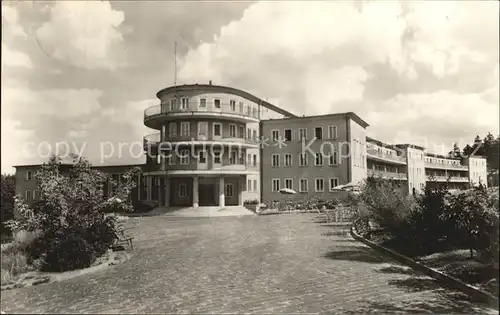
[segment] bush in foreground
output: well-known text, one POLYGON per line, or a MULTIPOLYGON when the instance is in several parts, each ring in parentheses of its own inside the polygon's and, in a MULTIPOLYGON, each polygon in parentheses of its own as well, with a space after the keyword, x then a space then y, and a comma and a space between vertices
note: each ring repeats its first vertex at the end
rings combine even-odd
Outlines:
MULTIPOLYGON (((117 223, 115 217, 106 214, 109 205, 100 184, 106 181, 107 176, 98 171, 91 169, 90 164, 83 158, 75 158, 75 163, 68 174, 61 174, 59 167, 61 161, 54 156, 48 163, 43 165, 36 175, 40 199, 33 207, 29 207, 19 195, 15 199, 16 206, 21 218, 10 221, 9 226, 15 231, 37 231, 39 234, 33 242, 26 246, 25 250, 29 264, 40 263, 41 271, 63 271, 90 266, 96 258, 105 253, 114 240, 117 228, 117 223)), ((128 211, 132 211, 132 207, 127 199, 134 184, 132 178, 138 170, 134 169, 125 175, 114 197, 124 201, 122 206, 128 211)))

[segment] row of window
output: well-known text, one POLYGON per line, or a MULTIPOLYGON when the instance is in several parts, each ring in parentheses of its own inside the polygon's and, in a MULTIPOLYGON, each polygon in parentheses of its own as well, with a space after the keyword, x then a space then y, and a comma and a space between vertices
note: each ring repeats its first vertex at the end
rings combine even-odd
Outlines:
MULTIPOLYGON (((258 111, 256 107, 250 104, 246 104, 246 112, 244 103, 240 101, 238 104, 235 100, 229 100, 229 107, 230 111, 234 112, 238 112, 242 114, 248 114, 246 115, 257 117, 258 115, 258 111)), ((177 102, 177 98, 173 98, 169 100, 168 105, 168 111, 176 111, 177 109, 186 110, 190 109, 190 101, 189 97, 180 97, 180 103, 178 107, 177 102)), ((202 97, 198 99, 198 108, 202 110, 207 108, 209 103, 207 98, 202 97)), ((221 99, 212 99, 212 107, 216 109, 222 109, 222 104, 221 99)))
MULTIPOLYGON (((283 137, 280 136, 280 129, 275 129, 271 130, 271 140, 274 141, 284 140, 285 141, 290 141, 294 140, 293 133, 291 128, 285 128, 283 132, 283 137)), ((337 139, 338 137, 337 130, 337 126, 331 125, 327 127, 328 132, 327 139, 337 139)), ((298 128, 298 136, 297 140, 307 140, 307 128, 298 128)), ((315 127, 314 131, 314 135, 317 140, 323 139, 323 127, 315 127)))
MULTIPOLYGON (((241 165, 245 164, 248 166, 257 166, 257 154, 248 154, 245 161, 245 155, 243 152, 231 151, 229 153, 229 164, 232 165, 241 164, 241 165)), ((190 164, 190 155, 189 150, 180 150, 177 159, 175 155, 165 156, 166 165, 175 165, 178 159, 179 165, 186 165, 190 164)), ((203 150, 199 150, 195 158, 198 164, 203 164, 207 163, 207 152, 203 150)), ((212 164, 222 164, 222 159, 223 153, 219 151, 212 151, 212 164)), ((158 165, 161 164, 162 155, 156 155, 156 162, 158 165)))
MULTIPOLYGON (((325 192, 325 182, 324 178, 315 178, 314 183, 314 192, 325 192)), ((307 178, 302 178, 299 180, 299 184, 298 191, 301 192, 309 192, 309 186, 307 178)), ((271 188, 272 192, 279 192, 281 188, 280 184, 282 179, 271 179, 271 188)), ((334 177, 328 179, 328 187, 330 192, 333 191, 335 187, 339 185, 339 179, 334 177)), ((290 189, 294 189, 293 179, 289 178, 283 180, 284 184, 284 188, 290 189)))
MULTIPOLYGON (((330 166, 339 165, 338 153, 336 152, 332 152, 334 153, 328 156, 328 163, 330 166)), ((307 153, 299 153, 299 166, 308 166, 309 154, 307 153)), ((271 163, 272 167, 280 167, 280 153, 276 153, 271 155, 271 163)), ((314 160, 314 166, 323 166, 324 160, 325 158, 322 153, 316 153, 314 160)), ((289 167, 293 166, 293 158, 292 154, 286 153, 284 156, 284 166, 289 167)))
MULTIPOLYGON (((179 183, 177 188, 179 198, 185 198, 189 196, 187 184, 183 183, 179 183)), ((229 197, 233 197, 235 192, 234 185, 231 183, 226 183, 225 186, 225 196, 229 197)))
MULTIPOLYGON (((257 131, 248 127, 245 133, 245 126, 233 124, 229 124, 229 137, 237 138, 257 139, 257 131)), ((180 131, 177 125, 177 123, 173 122, 168 124, 169 137, 173 137, 180 136, 187 137, 191 136, 191 121, 180 122, 180 131)), ((198 122, 197 129, 197 136, 208 136, 209 134, 208 122, 198 122)), ((215 137, 222 137, 222 123, 214 122, 212 125, 212 135, 215 137)))

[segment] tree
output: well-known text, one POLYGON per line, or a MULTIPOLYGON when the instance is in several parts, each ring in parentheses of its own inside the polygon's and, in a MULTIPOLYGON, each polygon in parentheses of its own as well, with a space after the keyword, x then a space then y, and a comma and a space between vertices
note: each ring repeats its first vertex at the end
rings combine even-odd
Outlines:
POLYGON ((2 174, 1 177, 1 233, 2 237, 5 236, 12 234, 10 230, 5 223, 13 218, 14 203, 15 189, 15 176, 8 174, 2 174))
MULTIPOLYGON (((29 207, 20 196, 16 196, 15 204, 21 217, 8 223, 14 231, 20 230, 35 231, 40 235, 27 249, 28 257, 33 261, 40 261, 44 270, 49 271, 62 271, 87 267, 98 257, 106 251, 115 239, 117 227, 114 217, 106 214, 106 208, 111 205, 101 189, 101 184, 107 179, 114 183, 112 178, 98 171, 91 169, 90 163, 83 158, 74 158, 74 163, 68 174, 62 174, 60 168, 61 160, 56 157, 52 157, 47 164, 42 165, 40 169, 35 175, 38 185, 40 200, 33 207, 29 207)), ((127 201, 127 197, 135 184, 132 178, 139 169, 133 169, 124 176, 124 181, 113 197, 123 201, 125 210, 132 210, 131 204, 127 201)))

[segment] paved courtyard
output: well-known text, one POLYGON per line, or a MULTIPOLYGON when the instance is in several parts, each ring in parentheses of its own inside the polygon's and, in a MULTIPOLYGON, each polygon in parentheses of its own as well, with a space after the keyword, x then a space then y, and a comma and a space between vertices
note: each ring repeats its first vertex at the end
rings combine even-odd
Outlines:
POLYGON ((286 215, 204 218, 149 217, 130 219, 129 224, 135 225, 134 232, 136 240, 131 260, 104 271, 75 278, 62 282, 1 292, 1 309, 13 313, 227 313, 477 313, 493 311, 469 301, 462 294, 442 288, 433 280, 391 261, 351 238, 346 227, 318 223, 318 214, 292 214, 286 215))

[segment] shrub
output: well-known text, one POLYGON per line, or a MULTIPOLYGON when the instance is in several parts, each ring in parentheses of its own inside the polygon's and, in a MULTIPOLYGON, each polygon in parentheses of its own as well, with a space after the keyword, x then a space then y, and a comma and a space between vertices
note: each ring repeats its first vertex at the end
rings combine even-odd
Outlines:
POLYGON ((259 203, 260 202, 256 199, 251 199, 253 200, 245 200, 243 204, 246 205, 258 205, 259 203))
POLYGON ((382 227, 387 229, 395 233, 403 226, 406 218, 409 214, 414 206, 413 198, 406 196, 405 192, 392 182, 371 177, 366 179, 359 196, 359 201, 363 202, 370 214, 370 218, 376 223, 382 227))
POLYGON ((1 261, 1 280, 2 284, 11 281, 19 274, 27 272, 33 270, 33 268, 28 262, 26 254, 23 248, 15 244, 11 246, 4 250, 2 250, 1 261))
MULTIPOLYGON (((39 231, 38 237, 26 247, 29 262, 41 261, 43 271, 63 271, 78 268, 87 267, 113 243, 117 226, 115 216, 109 216, 105 212, 109 205, 99 185, 107 179, 106 175, 90 168, 90 164, 84 158, 76 158, 75 163, 67 175, 61 174, 59 170, 60 160, 53 156, 48 163, 43 165, 36 175, 41 200, 31 207, 26 204, 21 197, 17 196, 14 201, 21 217, 9 222, 9 226, 15 231, 25 230, 29 232, 39 231)), ((138 170, 134 169, 125 175, 114 197, 125 201, 134 185, 132 178, 138 170)), ((130 203, 126 200, 122 205, 124 210, 128 211, 132 210, 130 203)))

